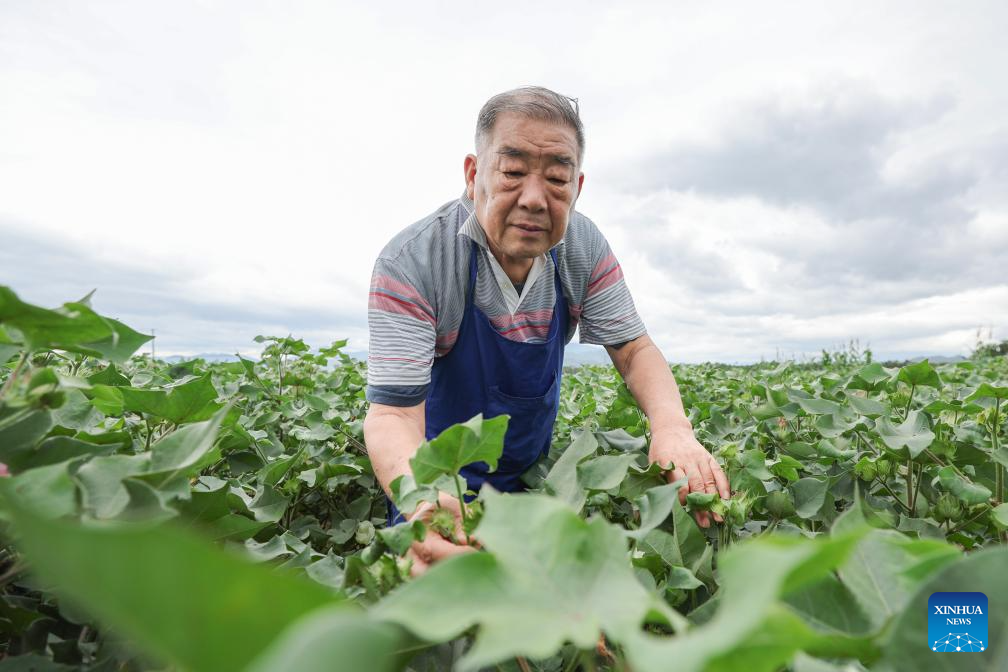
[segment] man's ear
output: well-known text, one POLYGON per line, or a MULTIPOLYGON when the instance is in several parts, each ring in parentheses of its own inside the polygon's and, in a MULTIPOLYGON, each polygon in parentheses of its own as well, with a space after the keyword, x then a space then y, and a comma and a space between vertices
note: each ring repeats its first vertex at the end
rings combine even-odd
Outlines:
POLYGON ((578 179, 577 193, 576 198, 579 197, 582 189, 585 176, 583 172, 579 172, 578 179))
POLYGON ((464 175, 466 183, 466 191, 469 199, 474 200, 475 196, 475 181, 477 158, 474 154, 469 154, 465 156, 464 165, 464 175))

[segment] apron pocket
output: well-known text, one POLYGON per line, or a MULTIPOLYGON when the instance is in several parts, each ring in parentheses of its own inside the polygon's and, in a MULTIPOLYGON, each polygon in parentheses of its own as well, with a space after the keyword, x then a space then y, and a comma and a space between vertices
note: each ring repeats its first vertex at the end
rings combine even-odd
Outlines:
POLYGON ((544 395, 533 397, 519 397, 503 393, 498 386, 487 387, 487 406, 485 415, 488 419, 503 414, 510 416, 505 439, 504 451, 499 462, 497 474, 520 474, 526 470, 548 449, 558 408, 557 389, 557 382, 555 377, 550 387, 544 395))

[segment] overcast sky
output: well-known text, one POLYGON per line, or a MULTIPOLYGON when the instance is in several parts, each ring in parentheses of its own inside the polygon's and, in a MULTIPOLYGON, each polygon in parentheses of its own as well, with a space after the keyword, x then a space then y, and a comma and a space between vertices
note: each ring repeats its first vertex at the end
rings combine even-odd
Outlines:
POLYGON ((1008 5, 1002 2, 523 3, 419 2, 348 3, 322 2, 22 2, 0 3, 0 280, 26 300, 51 307, 96 289, 93 306, 145 332, 156 328, 158 353, 258 352, 255 334, 294 334, 318 345, 349 336, 353 349, 367 348, 367 289, 375 256, 394 233, 460 195, 477 112, 488 96, 517 85, 540 84, 579 98, 587 135, 585 186, 576 208, 594 220, 610 241, 649 332, 671 361, 745 361, 813 353, 857 337, 880 357, 969 353, 980 326, 1008 339, 1008 87, 1006 83, 1008 5))

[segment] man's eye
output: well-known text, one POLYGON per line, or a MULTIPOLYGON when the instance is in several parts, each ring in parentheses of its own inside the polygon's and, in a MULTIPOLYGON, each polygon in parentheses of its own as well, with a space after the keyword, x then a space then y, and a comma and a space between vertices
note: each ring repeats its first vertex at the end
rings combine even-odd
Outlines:
POLYGON ((524 174, 518 171, 505 171, 504 173, 506 177, 511 178, 516 178, 520 177, 524 174))
POLYGON ((567 179, 557 178, 550 178, 550 182, 554 184, 561 185, 563 185, 567 183, 567 179))

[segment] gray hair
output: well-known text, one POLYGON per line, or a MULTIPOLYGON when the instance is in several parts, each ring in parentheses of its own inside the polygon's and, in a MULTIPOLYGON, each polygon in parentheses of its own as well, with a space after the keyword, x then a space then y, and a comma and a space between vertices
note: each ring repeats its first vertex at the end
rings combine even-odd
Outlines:
POLYGON ((575 132, 578 148, 578 163, 583 158, 585 145, 584 130, 580 117, 577 99, 564 96, 544 87, 536 86, 524 86, 495 95, 484 104, 478 115, 475 137, 476 150, 484 146, 500 114, 510 112, 530 118, 567 126, 575 132))

